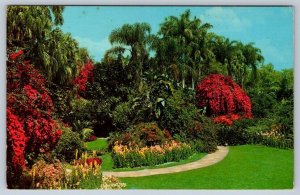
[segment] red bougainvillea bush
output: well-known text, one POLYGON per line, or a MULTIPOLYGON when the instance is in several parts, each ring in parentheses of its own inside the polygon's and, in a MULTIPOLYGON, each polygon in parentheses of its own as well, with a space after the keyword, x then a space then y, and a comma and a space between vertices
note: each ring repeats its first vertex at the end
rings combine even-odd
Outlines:
POLYGON ((252 118, 251 105, 251 101, 250 99, 241 87, 240 87, 229 77, 217 74, 211 74, 206 77, 198 84, 197 89, 196 95, 198 106, 202 108, 206 107, 206 110, 208 115, 216 117, 214 120, 215 123, 221 123, 231 125, 233 121, 238 119, 241 117, 248 118, 252 118))
POLYGON ((82 68, 79 74, 73 81, 73 82, 75 86, 78 90, 80 92, 85 92, 87 83, 89 79, 93 79, 93 72, 94 66, 92 61, 90 59, 82 68))
POLYGON ((7 146, 8 164, 16 168, 26 167, 26 162, 34 160, 39 154, 48 152, 53 149, 61 134, 57 124, 52 117, 53 111, 53 103, 46 87, 44 78, 41 73, 34 68, 28 61, 24 61, 22 58, 23 51, 18 51, 18 52, 10 54, 7 63, 7 146))

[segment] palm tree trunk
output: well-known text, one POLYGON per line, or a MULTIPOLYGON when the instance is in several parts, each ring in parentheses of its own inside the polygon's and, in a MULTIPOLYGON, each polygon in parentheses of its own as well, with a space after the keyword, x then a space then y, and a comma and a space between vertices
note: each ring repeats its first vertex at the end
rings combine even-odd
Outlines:
POLYGON ((194 90, 195 86, 194 79, 192 77, 192 90, 194 90))

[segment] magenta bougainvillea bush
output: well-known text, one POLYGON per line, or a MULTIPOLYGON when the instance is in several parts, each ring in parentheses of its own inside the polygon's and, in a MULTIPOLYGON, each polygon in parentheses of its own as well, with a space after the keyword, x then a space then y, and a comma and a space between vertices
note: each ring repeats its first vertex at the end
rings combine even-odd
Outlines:
POLYGON ((49 152, 53 149, 61 134, 61 131, 58 126, 53 117, 53 103, 45 84, 45 80, 42 74, 31 65, 29 61, 24 61, 22 58, 23 51, 21 50, 17 52, 10 54, 7 63, 7 139, 8 163, 12 164, 13 167, 18 168, 26 166, 26 159, 30 153, 30 159, 40 154, 49 152))
POLYGON ((90 59, 82 68, 79 73, 79 74, 73 81, 73 82, 75 86, 79 92, 85 92, 87 83, 90 80, 88 79, 93 79, 94 74, 93 73, 94 66, 92 61, 90 59))
POLYGON ((215 117, 214 122, 219 123, 223 123, 229 125, 231 125, 234 120, 237 120, 241 117, 248 118, 252 118, 251 105, 251 100, 242 88, 237 84, 229 77, 218 74, 211 74, 206 77, 198 84, 197 88, 196 95, 198 106, 202 108, 206 107, 208 115, 215 117))

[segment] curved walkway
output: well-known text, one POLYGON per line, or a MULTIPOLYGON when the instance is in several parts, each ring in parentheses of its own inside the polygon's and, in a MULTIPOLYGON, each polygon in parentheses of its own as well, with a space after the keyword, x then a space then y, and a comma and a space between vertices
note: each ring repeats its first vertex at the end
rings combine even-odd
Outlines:
POLYGON ((153 169, 145 169, 136 171, 116 172, 103 172, 103 176, 108 176, 112 175, 116 177, 138 177, 154 175, 165 174, 175 173, 180 172, 196 169, 206 167, 215 164, 224 159, 227 155, 229 151, 229 148, 227 147, 222 146, 218 146, 218 150, 216 152, 209 154, 197 161, 181 165, 174 166, 170 167, 153 169))

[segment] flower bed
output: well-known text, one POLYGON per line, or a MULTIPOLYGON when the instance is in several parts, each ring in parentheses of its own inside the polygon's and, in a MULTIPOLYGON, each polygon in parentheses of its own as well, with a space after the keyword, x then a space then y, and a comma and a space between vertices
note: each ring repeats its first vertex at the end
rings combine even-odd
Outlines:
POLYGON ((294 143, 293 139, 285 136, 284 134, 280 133, 280 127, 276 126, 274 126, 270 131, 264 132, 249 132, 248 139, 248 143, 253 144, 260 144, 273 147, 282 148, 294 148, 294 143))
POLYGON ((117 144, 113 147, 112 156, 113 161, 116 168, 130 167, 130 168, 144 166, 151 166, 161 164, 168 162, 178 161, 187 158, 193 154, 193 150, 190 145, 172 140, 172 141, 162 144, 163 145, 148 146, 140 148, 136 146, 137 147, 129 147, 125 145, 117 144))

